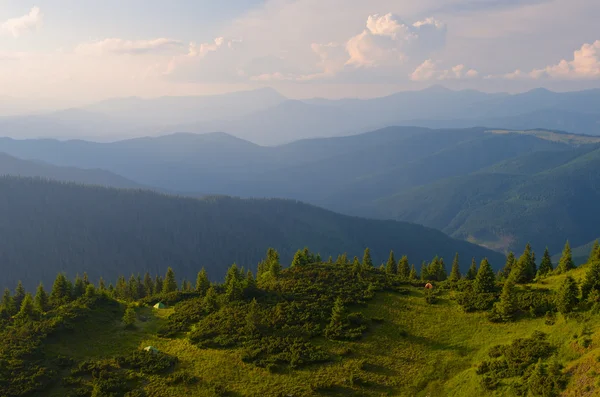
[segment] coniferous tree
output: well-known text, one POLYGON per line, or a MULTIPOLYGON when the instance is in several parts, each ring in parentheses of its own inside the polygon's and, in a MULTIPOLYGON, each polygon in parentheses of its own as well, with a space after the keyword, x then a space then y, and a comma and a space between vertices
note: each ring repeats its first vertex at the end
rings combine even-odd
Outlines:
POLYGON ((331 338, 336 338, 340 336, 342 332, 344 326, 347 320, 347 312, 342 300, 339 296, 335 301, 333 307, 330 321, 325 330, 325 335, 331 338))
POLYGON ((203 267, 199 273, 198 272, 196 283, 196 291, 200 293, 201 296, 204 296, 208 290, 210 286, 210 282, 208 278, 207 273, 204 267, 203 267))
POLYGON ((539 276, 544 276, 548 274, 553 271, 553 266, 549 252, 548 248, 546 246, 540 265, 538 272, 539 276))
POLYGON ((279 254, 275 249, 271 248, 269 248, 267 252, 267 265, 268 269, 275 278, 279 277, 280 273, 281 273, 282 267, 280 262, 280 258, 279 254))
POLYGON ((516 264, 516 259, 514 254, 511 250, 507 256, 506 262, 504 267, 501 272, 502 277, 504 278, 508 278, 511 274, 512 270, 516 264))
POLYGON ((190 281, 186 279, 185 278, 182 282, 182 287, 181 287, 183 292, 188 292, 192 291, 192 286, 190 281))
POLYGON ((127 286, 127 296, 126 298, 130 300, 135 300, 139 299, 138 292, 138 281, 136 277, 132 274, 131 273, 127 286))
POLYGON ((537 265, 535 251, 532 250, 531 261, 530 267, 530 271, 533 275, 532 281, 534 279, 537 274, 538 268, 537 270, 537 265))
POLYGON ((362 272, 362 266, 357 256, 355 256, 353 261, 352 270, 353 274, 356 275, 361 274, 362 272))
POLYGON ((398 268, 394 255, 393 251, 390 251, 390 254, 388 260, 386 264, 386 268, 385 269, 387 274, 394 274, 392 275, 398 274, 398 268))
POLYGON ((370 249, 367 247, 364 252, 362 263, 363 268, 368 269, 369 269, 373 268, 373 264, 370 253, 370 249))
POLYGON ((204 298, 203 303, 204 308, 208 313, 212 313, 218 309, 218 302, 217 298, 218 296, 216 291, 214 287, 212 285, 207 291, 207 292, 204 298))
POLYGON ((418 278, 418 274, 414 264, 411 267, 411 268, 408 279, 415 282, 418 278))
POLYGON ((125 312, 122 320, 124 325, 128 328, 132 328, 135 324, 136 318, 136 314, 134 310, 131 306, 128 306, 125 312))
POLYGON ((13 298, 15 307, 16 307, 18 311, 19 309, 20 308, 24 298, 25 298, 26 292, 24 287, 21 281, 18 281, 13 298))
POLYGON ((333 261, 332 256, 329 256, 327 263, 328 265, 332 265, 333 263, 333 261))
POLYGON ((42 313, 46 311, 48 307, 49 299, 49 298, 44 288, 42 283, 40 283, 37 288, 36 293, 34 300, 34 305, 36 310, 42 313))
POLYGON ((505 282, 502 290, 499 302, 494 305, 494 310, 501 320, 506 322, 512 320, 516 309, 516 305, 514 293, 515 288, 515 284, 513 279, 509 277, 505 282))
POLYGON ((69 281, 63 273, 59 273, 56 278, 54 282, 52 290, 50 296, 50 304, 56 307, 63 305, 67 303, 71 300, 71 287, 69 281))
POLYGON ((95 286, 91 283, 87 285, 85 293, 85 297, 89 299, 90 299, 96 296, 96 290, 95 286))
POLYGON ((101 276, 99 280, 98 287, 99 291, 102 292, 106 290, 105 282, 103 278, 101 276))
POLYGON ((443 258, 440 258, 439 263, 439 269, 436 276, 438 281, 444 281, 446 280, 448 276, 445 264, 443 258))
POLYGON ((159 294, 163 292, 164 282, 161 276, 157 275, 155 276, 154 285, 154 294, 159 294))
POLYGON ((569 275, 565 278, 560 287, 557 293, 556 300, 556 305, 559 312, 563 314, 567 314, 571 312, 576 306, 578 302, 579 288, 575 280, 569 275))
POLYGON ((402 256, 402 257, 398 263, 398 273, 400 277, 404 279, 408 279, 410 276, 411 269, 409 264, 408 257, 406 256, 402 256))
POLYGON ((90 284, 89 278, 87 272, 84 272, 83 275, 83 282, 86 287, 90 284))
POLYGON ((471 265, 465 277, 468 280, 475 280, 475 279, 477 275, 477 265, 474 257, 472 260, 471 265))
POLYGON ((318 264, 322 263, 322 259, 320 253, 317 253, 316 257, 315 255, 315 263, 320 263, 318 264))
POLYGON ((512 270, 510 275, 516 283, 523 284, 532 282, 535 276, 533 264, 532 252, 530 244, 527 244, 525 249, 523 253, 519 258, 517 262, 514 266, 512 270))
POLYGON ((247 333, 251 334, 255 334, 259 332, 261 323, 261 317, 260 308, 255 298, 248 305, 245 321, 246 320, 245 328, 247 333))
POLYGON ((7 287, 4 291, 2 299, 1 304, 2 307, 9 316, 12 316, 16 314, 18 309, 15 304, 12 296, 10 291, 7 287))
POLYGON ((178 288, 176 280, 174 270, 170 267, 169 266, 165 276, 164 281, 162 284, 163 288, 162 287, 162 292, 166 294, 166 293, 170 293, 176 291, 177 291, 178 288))
POLYGON ((293 260, 290 267, 303 266, 309 263, 309 261, 306 255, 306 252, 302 250, 298 250, 294 256, 293 260))
POLYGON ((148 297, 153 295, 155 286, 151 276, 147 271, 144 276, 143 284, 144 294, 144 295, 148 297))
POLYGON ((141 299, 146 297, 147 296, 145 287, 142 279, 139 273, 138 274, 136 279, 137 289, 137 299, 141 299))
POLYGON ((257 282, 256 281, 251 270, 248 270, 246 274, 246 278, 244 288, 245 295, 250 296, 254 295, 256 292, 258 288, 257 282))
POLYGON ((460 268, 459 261, 459 254, 457 253, 456 252, 453 262, 449 279, 452 282, 456 282, 460 280, 461 278, 460 268))
POLYGON ((421 280, 424 281, 429 280, 430 276, 429 267, 425 261, 423 261, 421 265, 420 276, 421 280))
POLYGON ((600 294, 600 261, 593 261, 590 265, 587 271, 586 276, 582 285, 582 295, 583 299, 587 299, 592 292, 595 291, 600 294))
POLYGON ((488 261, 486 257, 481 262, 477 275, 473 284, 473 291, 477 293, 486 293, 493 292, 495 285, 495 275, 492 268, 488 261))
POLYGON ((127 281, 123 275, 120 275, 118 279, 115 288, 115 294, 118 299, 123 299, 121 300, 129 299, 129 293, 127 281))
POLYGON ((575 268, 575 265, 572 258, 572 254, 570 245, 568 240, 564 248, 558 265, 556 270, 559 275, 575 268))
POLYGON ((83 279, 77 274, 76 276, 74 285, 73 290, 73 298, 76 299, 82 296, 85 292, 85 285, 83 279))
POLYGON ((35 310, 33 298, 30 293, 26 293, 24 298, 21 303, 20 309, 17 315, 18 319, 26 320, 34 318, 36 314, 36 310, 35 310))

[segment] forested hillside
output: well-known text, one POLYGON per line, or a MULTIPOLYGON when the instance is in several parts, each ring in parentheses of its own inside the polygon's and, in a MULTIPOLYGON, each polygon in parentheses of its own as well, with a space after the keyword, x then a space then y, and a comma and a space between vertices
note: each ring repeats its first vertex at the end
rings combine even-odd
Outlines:
POLYGON ((3 177, 0 181, 0 266, 3 286, 12 285, 20 279, 30 287, 41 281, 49 284, 58 271, 63 271, 72 276, 86 271, 93 281, 101 276, 110 279, 121 273, 156 273, 171 265, 182 278, 192 279, 203 265, 215 279, 220 279, 232 263, 254 269, 263 255, 264 247, 272 246, 280 252, 283 263, 290 264, 297 248, 306 246, 325 257, 346 252, 349 258, 362 254, 363 248, 370 247, 376 264, 383 262, 391 249, 404 253, 416 264, 438 255, 448 260, 457 252, 465 258, 489 258, 496 268, 502 264, 502 255, 466 242, 450 238, 438 231, 413 224, 391 221, 375 221, 341 215, 294 201, 269 199, 245 200, 227 197, 209 197, 202 200, 170 196, 140 190, 93 187, 34 179, 3 177))
POLYGON ((194 283, 178 281, 178 274, 168 267, 159 277, 120 276, 115 283, 106 281, 91 282, 85 274, 73 281, 58 273, 51 289, 39 285, 35 293, 18 285, 14 292, 5 289, 0 304, 0 397, 47 396, 51 397, 100 396, 381 396, 527 396, 532 397, 593 396, 599 393, 600 293, 600 249, 597 242, 592 248, 586 265, 575 268, 567 245, 558 263, 553 264, 547 252, 537 261, 529 246, 516 256, 510 254, 502 271, 496 274, 486 259, 472 263, 467 273, 459 271, 464 259, 456 255, 450 267, 437 258, 411 270, 402 252, 391 253, 384 266, 376 268, 368 250, 356 260, 323 261, 311 250, 298 250, 291 267, 284 270, 277 251, 269 248, 255 273, 232 264, 223 283, 210 283, 206 270, 199 270, 194 283))

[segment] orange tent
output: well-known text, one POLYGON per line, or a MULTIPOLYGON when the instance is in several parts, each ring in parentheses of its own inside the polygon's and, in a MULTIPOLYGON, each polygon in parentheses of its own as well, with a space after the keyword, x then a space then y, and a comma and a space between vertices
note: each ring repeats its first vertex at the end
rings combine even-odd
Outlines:
POLYGON ((425 286, 426 289, 432 289, 433 287, 434 286, 430 283, 427 283, 425 286))

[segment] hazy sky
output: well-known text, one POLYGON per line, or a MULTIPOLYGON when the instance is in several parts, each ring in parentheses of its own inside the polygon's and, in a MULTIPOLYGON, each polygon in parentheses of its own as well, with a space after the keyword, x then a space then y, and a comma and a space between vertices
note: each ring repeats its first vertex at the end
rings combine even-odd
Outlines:
POLYGON ((520 91, 541 86, 559 90, 583 89, 600 86, 600 0, 265 0, 37 0, 34 4, 23 0, 0 0, 0 96, 65 100, 87 102, 109 97, 210 94, 271 85, 290 97, 310 97, 375 96, 405 89, 416 89, 438 83, 454 88, 473 88, 489 91, 520 91))

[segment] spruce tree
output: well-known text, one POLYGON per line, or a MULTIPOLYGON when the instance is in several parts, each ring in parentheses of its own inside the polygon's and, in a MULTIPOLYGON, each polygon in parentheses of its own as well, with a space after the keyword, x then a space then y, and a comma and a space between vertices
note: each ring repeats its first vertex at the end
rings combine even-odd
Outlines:
POLYGON ((17 308, 15 304, 12 296, 10 291, 7 287, 4 291, 2 298, 1 305, 5 312, 10 316, 12 316, 16 314, 19 308, 17 308))
POLYGON ((204 308, 208 313, 212 313, 218 309, 218 296, 216 291, 212 285, 207 291, 207 292, 204 298, 203 303, 204 308))
POLYGON ((85 285, 83 279, 77 273, 74 285, 72 295, 73 293, 73 298, 76 299, 82 296, 85 292, 85 285))
POLYGON ((398 273, 402 279, 408 279, 410 276, 411 269, 409 264, 408 257, 406 256, 402 256, 402 257, 398 263, 398 273))
POLYGON ((240 280, 234 277, 230 282, 226 284, 225 296, 227 301, 232 302, 240 300, 243 298, 243 286, 240 280))
POLYGON ((308 259, 305 252, 302 250, 298 250, 295 254, 290 267, 294 267, 303 266, 309 263, 308 259))
POLYGON ((83 282, 86 287, 90 284, 89 278, 87 272, 84 272, 83 275, 83 282))
POLYGON ((418 278, 418 274, 414 264, 411 267, 411 268, 408 279, 415 282, 418 278))
POLYGON ((355 256, 353 261, 352 270, 353 274, 356 275, 360 274, 362 271, 362 266, 357 256, 355 256))
POLYGON ((326 336, 330 338, 339 338, 342 334, 343 328, 347 320, 347 312, 342 300, 339 296, 335 301, 333 307, 330 321, 325 330, 326 336))
POLYGON ((424 281, 429 280, 430 276, 429 268, 428 264, 424 261, 421 263, 420 276, 421 280, 424 281))
POLYGON ((328 265, 332 265, 333 263, 333 261, 332 256, 329 256, 327 263, 328 265))
POLYGON ((144 276, 143 284, 144 294, 147 297, 151 297, 154 293, 154 283, 151 276, 147 271, 144 276))
POLYGON ((273 248, 269 248, 267 252, 267 257, 266 261, 268 270, 276 279, 281 274, 282 268, 280 261, 280 257, 277 251, 273 248))
POLYGON ((44 285, 40 283, 37 288, 36 293, 34 300, 34 305, 36 310, 42 313, 46 311, 48 307, 49 298, 43 286, 44 285))
POLYGON ((444 260, 443 258, 440 258, 439 263, 439 270, 437 273, 437 280, 440 281, 444 281, 446 280, 448 276, 447 271, 444 260))
POLYGON ((474 257, 472 260, 471 265, 465 277, 468 280, 475 280, 475 279, 477 275, 477 265, 474 257))
POLYGON ((162 292, 166 294, 172 292, 177 291, 178 288, 176 280, 174 270, 170 267, 169 266, 165 276, 164 281, 162 284, 163 288, 162 287, 162 292))
POLYGON ((106 290, 105 282, 103 278, 101 276, 99 280, 98 287, 99 291, 102 292, 106 290))
POLYGON ((509 277, 505 282, 502 290, 499 302, 494 305, 494 309, 497 314, 501 320, 506 322, 512 320, 515 312, 516 312, 516 305, 514 293, 515 288, 515 284, 513 279, 509 277))
POLYGON ((538 272, 539 276, 544 276, 548 274, 553 271, 553 266, 549 252, 548 248, 546 246, 540 265, 538 272))
POLYGON ((66 277, 63 273, 59 273, 56 278, 54 282, 52 290, 50 296, 50 304, 55 307, 63 305, 67 303, 71 300, 71 291, 70 284, 66 277))
POLYGON ((164 282, 161 276, 157 275, 155 276, 154 285, 154 294, 159 294, 163 292, 164 282))
POLYGON ((576 306, 578 302, 579 288, 575 280, 569 275, 565 278, 560 287, 557 293, 556 300, 556 305, 559 312, 563 314, 567 314, 571 312, 576 306))
POLYGON ((244 294, 247 296, 251 296, 255 294, 258 288, 257 282, 253 275, 252 271, 248 270, 246 274, 246 278, 244 288, 244 294))
POLYGON ((461 278, 460 268, 459 261, 459 255, 457 252, 453 260, 451 271, 449 278, 450 282, 456 282, 460 280, 461 278))
POLYGON ((138 282, 136 276, 135 277, 132 273, 127 284, 127 299, 132 300, 136 300, 140 298, 138 294, 138 282))
POLYGON ((560 274, 564 273, 575 268, 575 265, 572 258, 572 254, 570 245, 568 240, 563 250, 559 263, 557 267, 557 273, 560 274))
POLYGON ((386 268, 385 269, 387 274, 390 274, 394 275, 398 274, 398 268, 394 255, 393 251, 390 251, 390 254, 388 260, 386 264, 386 268))
POLYGON ((94 285, 90 283, 90 284, 87 285, 86 290, 84 296, 89 299, 90 299, 96 296, 96 289, 94 285))
POLYGON ((198 272, 196 283, 196 291, 202 296, 204 296, 208 290, 210 286, 210 282, 208 278, 207 273, 204 267, 203 267, 199 273, 198 272))
POLYGON ((495 275, 492 268, 488 262, 487 258, 484 258, 481 263, 476 277, 473 286, 473 291, 477 293, 486 293, 493 292, 495 285, 495 275))
POLYGON ((122 274, 118 279, 115 288, 115 294, 117 298, 124 300, 129 299, 129 290, 127 282, 124 276, 122 274))
POLYGON ((600 261, 594 261, 589 265, 589 269, 587 271, 586 276, 582 285, 582 295, 583 299, 587 299, 593 291, 600 293, 600 261))
POLYGON ((14 296, 13 297, 14 303, 17 310, 20 308, 24 298, 25 298, 26 292, 24 287, 21 281, 18 281, 14 296))
POLYGON ((131 306, 128 306, 124 314, 122 321, 126 328, 133 328, 135 324, 136 320, 136 314, 134 310, 131 306))
POLYGON ((527 244, 525 250, 516 263, 513 268, 510 275, 516 283, 523 284, 532 282, 535 276, 532 257, 532 252, 530 244, 527 244))
POLYGON ((370 253, 370 249, 367 247, 364 251, 364 253, 362 263, 363 268, 368 269, 369 269, 373 268, 373 264, 370 253))
POLYGON ((516 259, 514 254, 511 250, 507 256, 506 262, 504 267, 501 272, 502 277, 507 279, 510 275, 512 270, 516 263, 516 259))
POLYGON ((18 318, 22 320, 26 320, 34 318, 36 314, 36 310, 35 310, 33 298, 30 293, 26 293, 24 298, 21 303, 20 309, 17 315, 18 318))

